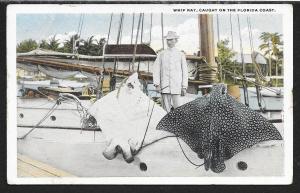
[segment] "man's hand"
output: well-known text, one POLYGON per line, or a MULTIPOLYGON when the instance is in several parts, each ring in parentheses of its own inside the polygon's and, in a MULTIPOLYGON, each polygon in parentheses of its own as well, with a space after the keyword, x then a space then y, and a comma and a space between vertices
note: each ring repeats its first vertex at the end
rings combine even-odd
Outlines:
POLYGON ((161 90, 160 85, 154 85, 156 89, 156 91, 160 92, 161 90))
POLYGON ((187 92, 187 89, 186 88, 182 88, 181 91, 181 96, 185 96, 187 92))

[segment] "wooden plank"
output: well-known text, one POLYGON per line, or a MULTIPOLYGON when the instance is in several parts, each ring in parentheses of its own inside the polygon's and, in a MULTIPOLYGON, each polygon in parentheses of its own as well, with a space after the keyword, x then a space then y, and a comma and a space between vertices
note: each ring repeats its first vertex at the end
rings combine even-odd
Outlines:
POLYGON ((30 158, 24 155, 19 154, 17 155, 18 159, 18 174, 20 169, 20 175, 29 175, 33 177, 40 177, 44 176, 53 177, 75 177, 75 176, 69 173, 59 169, 53 167, 49 165, 30 158))
POLYGON ((20 175, 26 177, 59 177, 55 175, 37 167, 28 163, 24 162, 20 160, 18 160, 17 165, 18 165, 17 169, 18 173, 18 177, 20 173, 20 175))

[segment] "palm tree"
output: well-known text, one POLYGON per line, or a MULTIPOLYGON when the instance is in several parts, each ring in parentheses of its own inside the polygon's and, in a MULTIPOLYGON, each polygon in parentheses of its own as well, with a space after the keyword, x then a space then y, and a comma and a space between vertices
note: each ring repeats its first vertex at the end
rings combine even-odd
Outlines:
MULTIPOLYGON (((73 53, 75 50, 75 42, 80 42, 78 41, 79 39, 79 35, 77 34, 73 35, 72 35, 68 41, 67 39, 64 43, 63 51, 67 53, 73 53)), ((77 47, 80 45, 76 45, 77 47)))
POLYGON ((78 49, 78 53, 85 55, 95 55, 97 54, 96 49, 96 45, 92 42, 94 42, 93 38, 95 37, 93 36, 89 37, 85 42, 85 40, 81 40, 81 41, 83 44, 84 45, 79 45, 78 49))
POLYGON ((29 40, 25 40, 21 42, 18 44, 17 45, 17 49, 16 47, 17 53, 22 53, 31 51, 36 49, 38 46, 36 41, 31 39, 27 39, 29 40))
POLYGON ((97 51, 96 49, 97 55, 102 55, 103 53, 103 47, 106 42, 106 39, 104 38, 100 38, 99 40, 95 40, 96 44, 97 51))
POLYGON ((49 39, 49 49, 55 51, 57 51, 59 46, 58 39, 56 39, 56 35, 53 36, 53 37, 49 39))
POLYGON ((40 44, 39 43, 39 48, 45 49, 49 49, 49 45, 46 40, 42 40, 40 44))
POLYGON ((278 74, 278 68, 277 66, 280 61, 281 58, 279 57, 282 57, 282 47, 283 43, 281 40, 281 38, 282 34, 277 33, 263 32, 262 33, 260 36, 260 38, 263 42, 259 47, 261 51, 264 51, 264 56, 268 55, 269 59, 269 76, 271 76, 271 72, 272 58, 275 59, 276 77, 278 74))
POLYGON ((218 55, 216 58, 218 62, 219 70, 218 69, 219 74, 219 78, 221 82, 224 81, 226 81, 225 78, 225 73, 224 76, 224 80, 223 79, 222 69, 225 69, 234 72, 236 71, 235 61, 234 63, 233 58, 236 54, 230 47, 229 49, 229 40, 227 39, 223 40, 220 40, 217 44, 218 51, 218 55))

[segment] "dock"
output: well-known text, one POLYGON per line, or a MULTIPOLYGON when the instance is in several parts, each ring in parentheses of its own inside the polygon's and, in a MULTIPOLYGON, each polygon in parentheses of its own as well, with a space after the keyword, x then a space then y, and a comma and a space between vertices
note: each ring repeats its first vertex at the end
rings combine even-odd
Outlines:
POLYGON ((17 171, 18 177, 75 177, 75 176, 69 173, 49 165, 30 158, 30 157, 20 154, 18 154, 17 157, 17 171))

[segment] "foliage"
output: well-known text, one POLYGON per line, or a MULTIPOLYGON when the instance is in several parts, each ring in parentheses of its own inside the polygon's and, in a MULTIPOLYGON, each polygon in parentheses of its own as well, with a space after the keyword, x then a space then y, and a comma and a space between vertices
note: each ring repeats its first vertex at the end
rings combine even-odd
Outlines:
POLYGON ((73 53, 73 48, 75 48, 74 43, 76 42, 77 45, 75 46, 79 46, 79 36, 80 35, 76 34, 72 36, 71 36, 69 40, 67 40, 64 42, 64 46, 62 52, 69 53, 73 53))
POLYGON ((36 41, 31 39, 27 39, 29 40, 25 40, 21 42, 18 44, 17 45, 17 49, 16 47, 17 53, 23 53, 31 51, 37 49, 38 45, 36 41))
POLYGON ((86 40, 87 41, 83 40, 79 41, 83 44, 79 45, 78 49, 78 53, 80 54, 87 55, 96 55, 96 51, 97 52, 95 44, 93 44, 93 40, 94 36, 92 36, 90 37, 86 40))
POLYGON ((231 49, 229 47, 229 40, 227 39, 223 40, 222 40, 217 43, 218 52, 217 61, 219 68, 219 80, 222 81, 223 77, 222 69, 224 69, 233 72, 240 71, 240 68, 237 68, 236 64, 235 66, 235 61, 233 61, 233 57, 234 57, 236 53, 231 49))
POLYGON ((78 53, 80 54, 89 55, 93 56, 102 55, 103 49, 103 47, 106 41, 105 42, 105 38, 101 38, 100 40, 95 40, 93 35, 86 40, 80 40, 80 44, 78 48, 78 53))
POLYGON ((106 39, 104 38, 102 38, 98 40, 95 40, 96 44, 96 48, 99 49, 97 51, 97 55, 102 55, 103 53, 103 47, 106 42, 106 39))
POLYGON ((49 44, 49 48, 48 46, 49 50, 58 51, 59 43, 58 44, 58 39, 56 39, 56 35, 54 35, 51 39, 50 37, 49 44))
POLYGON ((228 47, 229 41, 228 39, 224 39, 226 40, 222 40, 217 43, 218 52, 218 56, 217 58, 220 64, 224 66, 229 65, 230 65, 234 62, 232 62, 232 58, 235 56, 235 52, 228 47))
POLYGON ((42 40, 39 46, 39 48, 44 49, 49 49, 49 45, 46 40, 42 40))
POLYGON ((50 41, 44 40, 42 40, 38 47, 38 43, 34 40, 30 39, 22 41, 21 43, 17 44, 17 52, 20 53, 28 52, 38 48, 56 51, 66 53, 73 53, 73 49, 75 49, 75 53, 76 53, 76 49, 79 54, 87 55, 96 56, 102 55, 103 51, 103 47, 106 42, 106 38, 101 38, 98 40, 94 39, 94 36, 89 37, 87 40, 80 39, 78 34, 72 35, 69 39, 64 42, 63 47, 59 47, 59 43, 60 44, 58 39, 56 39, 56 35, 55 35, 48 40, 50 41))
POLYGON ((264 52, 264 56, 267 56, 269 63, 269 75, 271 75, 272 69, 272 65, 273 67, 275 63, 275 71, 277 76, 278 74, 278 65, 282 64, 283 62, 283 51, 282 49, 283 43, 281 40, 282 34, 277 33, 263 32, 262 32, 260 36, 260 40, 262 41, 262 44, 259 46, 260 50, 264 52))

